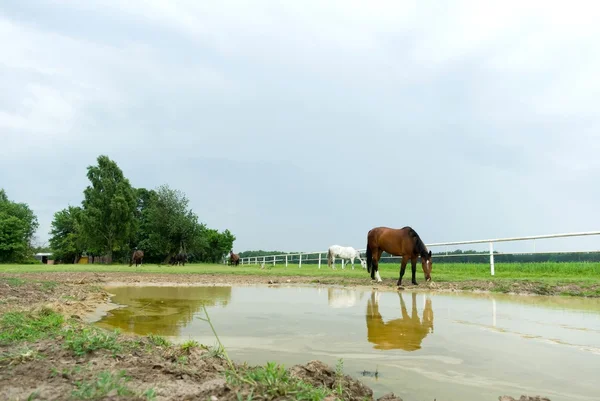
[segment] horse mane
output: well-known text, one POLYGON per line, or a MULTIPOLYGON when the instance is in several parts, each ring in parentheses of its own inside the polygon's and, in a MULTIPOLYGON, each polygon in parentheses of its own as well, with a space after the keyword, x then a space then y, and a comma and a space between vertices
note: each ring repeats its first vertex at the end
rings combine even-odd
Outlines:
POLYGON ((411 227, 405 227, 407 228, 409 232, 409 236, 415 238, 415 247, 417 252, 421 257, 425 259, 429 256, 425 245, 416 231, 411 227))

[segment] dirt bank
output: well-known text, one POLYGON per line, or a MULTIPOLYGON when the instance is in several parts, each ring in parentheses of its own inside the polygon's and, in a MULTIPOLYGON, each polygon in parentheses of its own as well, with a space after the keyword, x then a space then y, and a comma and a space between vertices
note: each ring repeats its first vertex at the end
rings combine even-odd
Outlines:
MULTIPOLYGON (((108 302, 109 294, 101 287, 111 283, 175 283, 186 285, 257 284, 276 280, 263 277, 231 276, 137 274, 117 273, 103 274, 87 273, 47 273, 41 274, 0 274, 0 400, 57 400, 80 399, 137 400, 285 400, 301 399, 310 400, 374 400, 372 390, 359 381, 316 360, 284 370, 275 364, 254 367, 230 362, 224 349, 203 346, 194 342, 174 345, 157 336, 136 336, 113 333, 88 325, 84 320, 100 306, 108 302)), ((309 277, 277 279, 297 283, 315 283, 309 277)), ((400 399, 391 393, 378 399, 391 401, 400 399)))
MULTIPOLYGON (((362 288, 377 288, 381 290, 397 290, 396 280, 386 279, 380 283, 373 283, 363 278, 292 276, 269 276, 202 274, 167 274, 124 272, 108 272, 104 273, 86 272, 61 272, 39 273, 0 273, 0 277, 13 277, 23 279, 53 282, 68 285, 95 284, 105 286, 125 284, 130 285, 244 285, 267 284, 302 284, 339 285, 362 288)), ((402 287, 409 290, 451 292, 459 291, 482 292, 493 292, 517 294, 548 295, 597 296, 600 292, 600 284, 582 286, 575 283, 553 284, 532 281, 484 280, 471 280, 452 282, 438 282, 428 283, 421 281, 417 287, 410 284, 402 287)))

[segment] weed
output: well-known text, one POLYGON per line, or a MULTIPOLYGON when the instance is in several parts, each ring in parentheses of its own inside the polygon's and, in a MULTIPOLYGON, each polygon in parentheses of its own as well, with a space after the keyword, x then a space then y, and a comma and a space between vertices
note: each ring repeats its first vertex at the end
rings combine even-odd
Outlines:
POLYGON ((40 394, 39 391, 34 391, 28 396, 27 401, 31 401, 36 399, 38 398, 40 394))
MULTIPOLYGON (((229 383, 233 385, 240 385, 244 383, 250 384, 257 393, 268 396, 268 399, 274 399, 280 397, 289 397, 296 400, 317 401, 322 400, 329 395, 331 395, 331 391, 323 387, 315 387, 299 379, 292 377, 288 371, 282 366, 273 362, 268 362, 266 366, 262 366, 253 368, 248 368, 239 373, 230 371, 226 372, 226 377, 229 383)), ((237 399, 241 399, 239 393, 237 399)))
POLYGON ((223 356, 225 357, 229 365, 231 370, 236 373, 236 370, 232 362, 227 353, 225 348, 221 342, 211 320, 205 305, 202 305, 203 310, 206 316, 206 318, 198 317, 198 319, 205 321, 208 323, 214 335, 218 342, 219 346, 222 351, 223 356))
POLYGON ((121 346, 118 342, 118 329, 112 332, 108 332, 94 327, 86 327, 82 329, 70 327, 66 330, 65 337, 65 347, 73 351, 75 355, 80 356, 101 349, 106 349, 112 351, 115 353, 121 350, 121 346))
POLYGON ((27 282, 24 280, 19 278, 13 277, 6 277, 8 278, 3 278, 3 281, 7 282, 5 283, 12 287, 18 287, 23 285, 27 282))
POLYGON ((189 340, 185 342, 180 346, 182 350, 189 353, 193 348, 199 347, 199 343, 197 341, 193 340, 189 340))
POLYGON ((339 358, 336 364, 336 370, 335 372, 337 385, 337 389, 336 389, 339 396, 343 398, 343 380, 344 376, 343 369, 343 359, 339 358))
POLYGON ((149 341, 153 344, 157 346, 162 346, 167 347, 171 345, 170 341, 159 335, 157 335, 150 333, 147 337, 149 341))
POLYGON ((23 341, 35 341, 43 338, 47 338, 58 333, 64 322, 63 316, 49 309, 43 309, 36 314, 21 312, 10 312, 3 314, 0 318, 0 344, 8 344, 23 341))
POLYGON ((42 288, 46 291, 50 291, 56 288, 59 284, 58 282, 52 281, 41 281, 42 288))
POLYGON ((96 399, 104 397, 111 391, 116 390, 117 395, 122 396, 133 395, 134 393, 125 385, 129 380, 124 369, 115 374, 107 371, 100 372, 96 380, 92 382, 88 382, 84 381, 75 383, 77 389, 73 390, 72 395, 74 398, 81 399, 96 399))
POLYGON ((9 353, 0 353, 0 365, 4 364, 11 365, 25 362, 41 358, 41 356, 38 352, 27 347, 25 347, 15 352, 9 353))
POLYGON ((141 395, 145 397, 146 397, 147 400, 150 401, 154 400, 156 397, 156 392, 153 388, 149 388, 141 395))

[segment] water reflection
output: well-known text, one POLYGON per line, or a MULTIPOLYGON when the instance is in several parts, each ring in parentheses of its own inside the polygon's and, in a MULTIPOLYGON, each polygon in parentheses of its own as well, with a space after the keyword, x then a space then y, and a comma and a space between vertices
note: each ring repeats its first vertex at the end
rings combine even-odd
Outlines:
POLYGON ((175 336, 194 319, 194 315, 201 311, 202 305, 226 307, 231 299, 231 287, 122 287, 109 289, 109 292, 114 293, 113 302, 128 307, 113 310, 97 324, 109 329, 119 328, 124 331, 145 335, 149 333, 165 336, 175 336))
POLYGON ((357 291, 352 289, 329 288, 327 289, 328 301, 328 305, 332 308, 349 308, 355 305, 360 298, 361 300, 364 296, 364 292, 360 292, 360 295, 357 296, 357 291))
POLYGON ((369 342, 375 344, 373 348, 382 350, 401 349, 407 351, 415 351, 421 348, 422 341, 430 332, 433 333, 433 312, 431 299, 426 299, 423 314, 423 320, 418 317, 416 293, 411 293, 412 303, 411 315, 409 316, 403 296, 401 291, 397 293, 399 298, 402 317, 384 322, 379 310, 379 293, 373 290, 367 304, 366 316, 367 332, 367 337, 369 342))

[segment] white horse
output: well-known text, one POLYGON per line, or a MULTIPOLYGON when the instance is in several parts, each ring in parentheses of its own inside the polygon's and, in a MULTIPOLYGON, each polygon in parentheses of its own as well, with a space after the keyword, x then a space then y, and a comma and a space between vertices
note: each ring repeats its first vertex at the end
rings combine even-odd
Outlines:
POLYGON ((361 258, 360 252, 352 247, 345 247, 338 245, 331 245, 328 250, 328 267, 335 269, 335 258, 338 257, 342 260, 342 269, 344 269, 344 260, 350 260, 352 264, 352 269, 354 269, 354 261, 357 257, 359 259, 362 267, 366 270, 366 261, 361 258))

